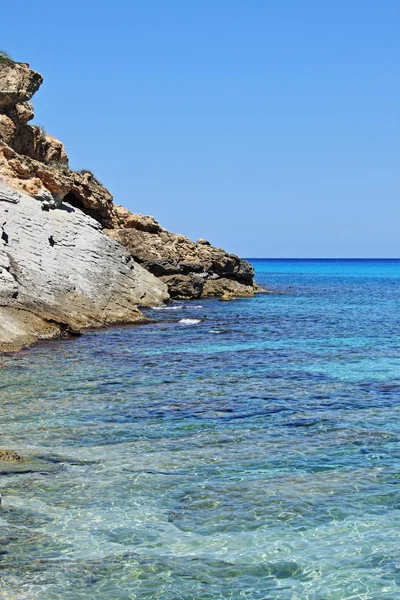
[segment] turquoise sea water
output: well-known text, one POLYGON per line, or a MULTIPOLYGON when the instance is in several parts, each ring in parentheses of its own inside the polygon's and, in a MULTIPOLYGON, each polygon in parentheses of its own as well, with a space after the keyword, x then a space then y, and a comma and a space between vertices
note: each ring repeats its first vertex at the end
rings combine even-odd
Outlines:
POLYGON ((7 470, 3 464, 0 476, 3 504, 0 510, 0 598, 53 600, 202 599, 313 600, 400 599, 400 261, 254 261, 258 283, 285 292, 225 303, 214 300, 179 302, 163 310, 148 310, 155 324, 89 332, 81 338, 43 343, 16 355, 0 358, 1 447, 13 449, 29 457, 28 463, 7 470))

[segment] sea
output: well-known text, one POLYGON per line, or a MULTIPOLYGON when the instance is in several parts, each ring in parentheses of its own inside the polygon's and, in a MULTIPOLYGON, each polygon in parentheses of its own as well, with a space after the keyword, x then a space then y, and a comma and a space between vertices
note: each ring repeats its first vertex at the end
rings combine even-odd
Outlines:
POLYGON ((179 301, 158 310, 146 309, 151 324, 89 331, 80 338, 42 342, 18 354, 0 357, 1 447, 15 450, 27 458, 25 463, 2 463, 0 474, 0 600, 398 600, 400 596, 400 260, 253 260, 257 282, 272 291, 249 299, 179 301))

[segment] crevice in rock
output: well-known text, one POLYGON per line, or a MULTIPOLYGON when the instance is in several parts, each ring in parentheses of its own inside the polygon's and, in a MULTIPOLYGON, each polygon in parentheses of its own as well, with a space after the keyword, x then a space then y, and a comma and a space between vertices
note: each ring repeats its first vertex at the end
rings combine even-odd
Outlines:
POLYGON ((82 202, 73 192, 69 192, 64 196, 63 201, 69 204, 75 208, 79 209, 85 212, 85 208, 82 202))
POLYGON ((70 204, 73 207, 80 210, 87 215, 91 217, 97 221, 102 225, 103 224, 100 217, 99 212, 95 210, 92 210, 84 206, 83 202, 77 197, 75 193, 71 191, 63 197, 63 202, 70 204))
POLYGON ((4 231, 4 228, 1 235, 1 238, 4 242, 7 246, 8 244, 9 238, 8 234, 4 231))
POLYGON ((56 242, 55 241, 52 235, 50 236, 49 236, 48 240, 51 247, 54 247, 56 242))

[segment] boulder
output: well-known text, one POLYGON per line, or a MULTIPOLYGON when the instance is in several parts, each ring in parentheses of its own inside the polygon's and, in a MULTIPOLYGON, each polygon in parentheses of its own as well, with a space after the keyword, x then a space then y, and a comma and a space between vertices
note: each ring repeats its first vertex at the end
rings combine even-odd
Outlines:
POLYGON ((203 289, 203 296, 207 297, 220 297, 224 300, 229 300, 238 297, 252 297, 255 293, 254 287, 251 285, 245 285, 235 280, 224 278, 219 278, 205 281, 203 289))
POLYGON ((63 144, 54 137, 47 134, 43 129, 36 125, 31 125, 21 124, 17 119, 13 119, 11 115, 0 114, 0 139, 18 154, 45 163, 50 166, 58 169, 68 167, 68 157, 63 144))
POLYGON ((68 156, 62 142, 56 138, 48 134, 43 134, 41 137, 39 142, 36 147, 35 156, 31 157, 50 165, 57 165, 57 168, 68 167, 68 156))

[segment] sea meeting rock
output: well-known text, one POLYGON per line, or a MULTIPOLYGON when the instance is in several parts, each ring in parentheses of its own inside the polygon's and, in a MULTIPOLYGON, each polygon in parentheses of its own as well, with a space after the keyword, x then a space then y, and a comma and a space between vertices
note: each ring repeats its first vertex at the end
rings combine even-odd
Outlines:
POLYGON ((207 241, 203 239, 194 242, 185 236, 167 231, 153 217, 134 214, 121 206, 113 205, 112 228, 104 231, 111 237, 117 240, 128 249, 131 255, 148 270, 167 283, 170 296, 176 298, 197 298, 201 296, 221 296, 233 291, 232 297, 243 296, 253 296, 255 292, 254 281, 254 268, 249 262, 234 254, 213 246, 207 241))
POLYGON ((169 297, 166 285, 135 262, 124 248, 104 234, 98 222, 78 209, 66 203, 54 210, 44 210, 41 201, 16 191, 0 181, 0 348, 5 350, 24 345, 40 337, 51 337, 66 328, 77 329, 93 326, 102 326, 114 323, 131 323, 143 320, 143 316, 136 306, 155 305, 167 301, 169 297))

